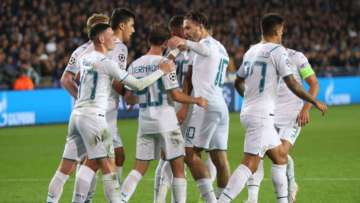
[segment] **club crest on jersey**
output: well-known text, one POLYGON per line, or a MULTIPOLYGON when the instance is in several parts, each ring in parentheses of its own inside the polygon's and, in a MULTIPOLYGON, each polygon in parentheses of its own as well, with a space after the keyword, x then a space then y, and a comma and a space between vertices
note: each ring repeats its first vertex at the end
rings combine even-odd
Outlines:
POLYGON ((76 61, 77 60, 73 57, 72 56, 69 60, 69 65, 74 65, 76 61))
POLYGON ((125 62, 125 55, 123 54, 119 54, 118 57, 119 61, 121 62, 125 62))

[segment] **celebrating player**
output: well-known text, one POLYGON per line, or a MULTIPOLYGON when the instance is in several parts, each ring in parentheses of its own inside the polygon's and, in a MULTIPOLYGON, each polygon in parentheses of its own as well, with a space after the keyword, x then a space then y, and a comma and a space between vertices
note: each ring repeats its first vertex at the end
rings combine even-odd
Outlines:
MULTIPOLYGON (((283 80, 280 80, 279 88, 277 94, 275 110, 275 126, 280 136, 283 148, 282 152, 288 154, 290 149, 291 149, 300 133, 301 127, 309 122, 309 111, 312 105, 310 102, 303 104, 302 100, 294 95, 285 84, 283 80)), ((303 53, 291 49, 287 49, 290 62, 295 65, 290 68, 294 68, 293 73, 296 80, 301 84, 301 80, 305 80, 309 86, 309 93, 315 98, 319 90, 319 86, 317 78, 306 57, 303 53)), ((257 171, 249 178, 248 185, 248 198, 247 203, 257 203, 260 184, 264 176, 263 162, 261 159, 257 171)), ((295 202, 298 187, 295 181, 294 166, 294 162, 291 156, 289 154, 286 172, 287 175, 289 196, 289 202, 295 202)))
POLYGON ((205 110, 198 107, 194 106, 186 132, 186 142, 192 143, 191 147, 186 146, 186 162, 197 184, 203 199, 207 202, 216 202, 216 197, 212 185, 208 169, 201 159, 201 151, 205 150, 210 152, 211 159, 216 166, 218 179, 217 180, 219 194, 227 184, 230 173, 226 152, 227 148, 229 121, 228 109, 223 96, 222 89, 225 75, 229 59, 227 52, 221 43, 210 36, 207 18, 202 13, 196 12, 191 12, 185 16, 184 25, 184 34, 188 40, 177 37, 173 37, 169 42, 169 47, 177 47, 181 49, 189 49, 194 52, 192 75, 193 94, 196 96, 201 96, 209 100, 209 109, 205 110))
MULTIPOLYGON (((194 98, 182 93, 178 88, 178 83, 175 71, 164 76, 151 86, 143 91, 138 91, 139 103, 140 108, 139 117, 139 127, 137 135, 136 160, 134 169, 130 173, 125 180, 121 188, 122 202, 128 202, 135 190, 139 182, 147 170, 150 160, 158 159, 160 155, 160 150, 163 150, 165 157, 170 163, 174 178, 172 184, 175 202, 186 203, 186 181, 184 171, 184 141, 178 123, 174 106, 172 100, 183 103, 187 103, 196 104, 203 108, 207 106, 207 101, 200 97, 194 98)), ((151 47, 147 54, 134 61, 129 67, 129 72, 137 78, 141 78, 146 76, 157 70, 159 62, 168 60, 161 55, 166 47, 166 43, 170 36, 170 34, 166 28, 159 26, 153 26, 148 37, 148 41, 151 47)))
POLYGON ((227 203, 234 199, 242 190, 252 173, 256 171, 260 160, 266 153, 273 162, 272 169, 272 179, 277 195, 277 199, 279 203, 284 203, 288 202, 288 191, 286 173, 287 156, 281 152, 281 142, 274 126, 274 114, 278 81, 280 77, 283 78, 289 89, 299 97, 315 105, 323 114, 327 111, 327 106, 309 95, 296 80, 293 74, 290 61, 286 49, 280 45, 282 38, 284 26, 284 20, 280 15, 271 13, 264 16, 261 23, 262 38, 261 42, 253 46, 245 53, 243 62, 237 73, 237 78, 235 82, 235 87, 239 93, 244 99, 240 117, 242 122, 246 129, 244 145, 244 157, 239 167, 235 170, 230 179, 228 184, 219 199, 218 203, 227 203))

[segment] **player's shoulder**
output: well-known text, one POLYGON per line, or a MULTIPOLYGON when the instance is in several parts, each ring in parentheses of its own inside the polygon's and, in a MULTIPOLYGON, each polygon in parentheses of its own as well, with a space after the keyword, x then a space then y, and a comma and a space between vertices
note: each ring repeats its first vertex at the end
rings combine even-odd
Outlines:
POLYGON ((73 58, 74 57, 78 57, 83 53, 88 50, 89 47, 93 46, 93 45, 91 41, 89 41, 85 43, 76 48, 72 53, 73 58))

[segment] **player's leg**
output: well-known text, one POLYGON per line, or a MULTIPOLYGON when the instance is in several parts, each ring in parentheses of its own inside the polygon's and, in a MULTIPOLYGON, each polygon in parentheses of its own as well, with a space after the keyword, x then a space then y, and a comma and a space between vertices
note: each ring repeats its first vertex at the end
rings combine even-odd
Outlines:
POLYGON ((231 201, 241 192, 251 175, 256 171, 258 166, 261 159, 264 155, 266 151, 268 143, 266 139, 265 139, 268 128, 264 124, 264 118, 257 117, 251 116, 241 116, 241 121, 244 126, 246 130, 244 144, 244 157, 241 162, 241 163, 231 176, 227 185, 223 192, 220 196, 219 201, 221 203, 226 203, 231 201))
POLYGON ((155 188, 154 195, 154 203, 159 203, 166 202, 166 198, 168 189, 171 187, 173 175, 171 169, 170 163, 169 162, 165 160, 165 156, 162 150, 161 154, 161 158, 159 162, 155 171, 155 177, 154 190, 155 188))
POLYGON ((280 145, 267 151, 266 153, 268 156, 272 161, 272 169, 271 167, 272 181, 277 195, 277 199, 278 203, 287 203, 288 201, 288 184, 286 175, 287 159, 287 154, 283 151, 281 143, 280 145))
POLYGON ((75 170, 77 162, 81 156, 85 154, 85 148, 80 138, 77 133, 75 126, 75 122, 72 115, 69 121, 68 134, 66 142, 64 149, 62 161, 60 162, 59 166, 50 183, 48 189, 48 193, 47 202, 54 202, 54 203, 58 202, 61 196, 63 189, 63 187, 67 180, 70 174, 75 170))
POLYGON ((86 117, 78 116, 76 123, 79 132, 86 148, 88 158, 80 168, 75 181, 75 188, 76 192, 73 197, 73 202, 84 202, 89 191, 92 180, 94 177, 97 170, 101 168, 103 175, 103 180, 105 195, 109 202, 115 202, 120 200, 119 192, 120 188, 115 171, 109 158, 114 157, 114 152, 112 138, 108 131, 108 127, 105 118, 100 115, 97 117, 86 117))
POLYGON ((75 170, 76 164, 77 162, 74 160, 62 159, 62 160, 49 185, 48 190, 47 202, 50 203, 57 203, 59 200, 62 194, 64 185, 68 179, 70 174, 75 170))
POLYGON ((258 197, 259 193, 260 185, 263 179, 264 175, 263 159, 261 159, 259 163, 258 167, 254 174, 250 177, 247 183, 248 193, 248 198, 246 201, 246 203, 257 203, 258 201, 258 197))
POLYGON ((220 112, 208 112, 206 120, 214 120, 211 124, 213 129, 210 130, 206 133, 212 135, 208 150, 210 150, 211 159, 214 163, 217 173, 217 196, 218 198, 226 186, 230 177, 231 173, 230 172, 230 168, 227 156, 228 137, 229 123, 229 117, 227 107, 225 107, 224 111, 220 112))
POLYGON ((228 203, 235 199, 237 195, 241 192, 250 177, 257 169, 258 163, 260 162, 261 158, 260 156, 251 154, 245 153, 244 157, 241 163, 233 173, 230 178, 226 187, 222 193, 219 198, 218 203, 228 203))
POLYGON ((172 188, 173 193, 175 202, 184 203, 186 202, 186 191, 187 185, 185 176, 184 165, 184 157, 185 153, 184 148, 184 140, 182 135, 180 129, 179 129, 163 133, 160 142, 163 149, 165 157, 169 162, 171 166, 171 170, 173 175, 172 188))
POLYGON ((210 141, 210 136, 203 132, 207 132, 209 127, 211 127, 210 121, 206 120, 205 121, 206 111, 200 107, 194 106, 193 108, 193 112, 188 125, 185 136, 186 141, 186 145, 185 152, 186 150, 185 163, 189 168, 193 177, 197 183, 200 193, 203 199, 207 202, 216 202, 216 198, 215 194, 210 177, 209 172, 207 167, 201 158, 201 153, 202 149, 208 148, 210 141), (194 146, 192 147, 188 147, 190 141, 194 146))
POLYGON ((292 148, 294 144, 300 133, 301 129, 297 124, 296 122, 291 123, 291 124, 283 126, 276 126, 278 130, 279 134, 282 144, 284 153, 286 153, 288 157, 288 160, 286 172, 288 183, 288 188, 289 202, 295 202, 298 189, 298 186, 295 180, 295 177, 294 162, 292 158, 289 154, 289 152, 292 148))
POLYGON ((134 168, 125 179, 121 187, 121 202, 128 202, 131 197, 135 191, 138 184, 147 170, 150 161, 159 158, 160 154, 159 148, 159 140, 157 134, 141 134, 139 129, 137 134, 136 149, 136 160, 134 168))
POLYGON ((216 180, 217 176, 217 171, 215 166, 211 158, 209 153, 207 153, 207 157, 205 161, 205 163, 209 171, 210 178, 213 183, 216 180))

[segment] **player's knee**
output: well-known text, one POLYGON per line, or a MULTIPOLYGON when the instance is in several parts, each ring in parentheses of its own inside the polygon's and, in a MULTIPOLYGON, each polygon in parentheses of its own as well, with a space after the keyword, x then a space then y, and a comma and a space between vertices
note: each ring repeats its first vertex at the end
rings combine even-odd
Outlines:
POLYGON ((122 147, 120 148, 115 148, 115 162, 116 166, 123 166, 123 165, 125 161, 125 154, 123 149, 122 147))

